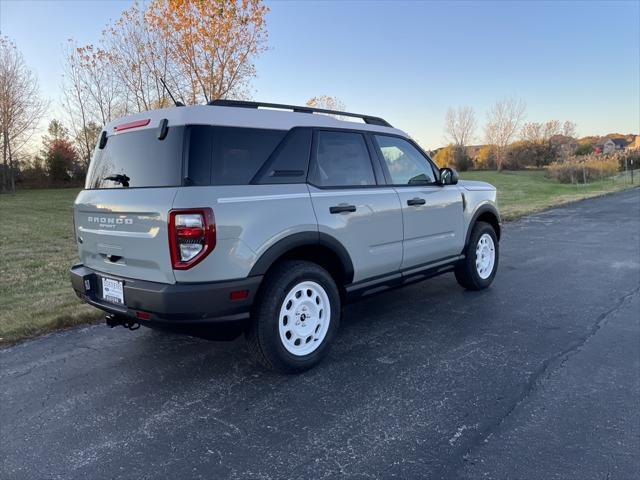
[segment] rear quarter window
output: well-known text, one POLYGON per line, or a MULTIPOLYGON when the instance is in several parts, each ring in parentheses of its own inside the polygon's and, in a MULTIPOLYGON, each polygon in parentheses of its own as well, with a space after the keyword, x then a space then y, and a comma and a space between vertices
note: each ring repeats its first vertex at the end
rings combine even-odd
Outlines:
POLYGON ((252 183, 261 184, 277 184, 306 183, 312 139, 312 130, 308 128, 293 128, 273 153, 257 174, 252 183))
POLYGON ((189 131, 189 150, 187 170, 188 185, 248 185, 286 135, 287 131, 249 128, 198 126, 190 126, 189 131))

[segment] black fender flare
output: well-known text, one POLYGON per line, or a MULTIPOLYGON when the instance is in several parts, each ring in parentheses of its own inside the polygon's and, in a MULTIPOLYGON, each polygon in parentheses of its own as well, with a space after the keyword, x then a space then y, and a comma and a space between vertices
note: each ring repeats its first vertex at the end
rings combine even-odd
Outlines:
POLYGON ((466 233, 465 243, 465 247, 468 245, 472 231, 473 227, 481 215, 488 213, 494 216, 496 220, 497 225, 497 229, 496 234, 499 241, 501 234, 501 218, 499 212, 495 206, 491 204, 483 204, 475 211, 469 223, 469 226, 466 233))
POLYGON ((354 274, 353 263, 345 247, 335 238, 325 233, 316 231, 310 231, 308 232, 301 232, 290 235, 278 241, 269 247, 257 260, 249 273, 249 276, 258 275, 265 275, 271 266, 283 255, 295 248, 306 246, 322 246, 328 248, 340 259, 345 275, 345 281, 347 284, 352 282, 354 274))

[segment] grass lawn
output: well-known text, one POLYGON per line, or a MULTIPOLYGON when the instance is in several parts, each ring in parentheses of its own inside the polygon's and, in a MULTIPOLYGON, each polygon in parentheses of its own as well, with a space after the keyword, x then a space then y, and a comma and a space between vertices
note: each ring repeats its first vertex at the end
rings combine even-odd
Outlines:
MULTIPOLYGON (((99 311, 81 303, 72 292, 67 271, 77 260, 72 228, 72 203, 79 190, 73 189, 53 190, 25 190, 13 195, 0 194, 0 343, 9 343, 55 329, 92 321, 102 317, 99 311)), ((498 187, 499 206, 504 218, 508 219, 568 202, 629 187, 629 181, 622 178, 580 186, 559 184, 544 177, 544 171, 520 171, 515 172, 466 172, 461 175, 463 179, 488 181, 498 187)))
POLYGON ((96 319, 100 316, 96 310, 80 302, 71 289, 68 272, 70 266, 78 261, 75 245, 73 241, 72 212, 73 201, 78 192, 77 188, 51 190, 26 190, 13 194, 0 195, 0 338, 1 343, 11 342, 51 330, 81 323, 96 319))
MULTIPOLYGON (((498 190, 498 205, 503 219, 511 220, 526 214, 546 209, 570 202, 628 188, 631 186, 628 176, 620 175, 615 180, 609 179, 583 185, 564 184, 545 178, 545 171, 532 170, 528 171, 504 171, 499 173, 495 171, 470 171, 461 173, 461 179, 485 181, 495 185, 498 190)), ((634 178, 636 186, 640 181, 640 171, 634 178)))

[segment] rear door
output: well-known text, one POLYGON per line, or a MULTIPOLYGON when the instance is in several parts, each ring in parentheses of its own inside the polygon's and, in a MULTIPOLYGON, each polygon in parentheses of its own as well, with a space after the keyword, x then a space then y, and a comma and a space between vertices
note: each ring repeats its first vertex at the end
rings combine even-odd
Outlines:
POLYGON ((422 152, 406 139, 394 136, 375 134, 373 138, 388 182, 397 192, 401 202, 404 227, 403 254, 402 265, 403 269, 430 263, 460 254, 464 245, 463 230, 463 209, 461 193, 456 186, 441 186, 436 183, 436 173, 431 163, 422 152))
POLYGON ((139 129, 110 135, 103 149, 97 148, 88 173, 85 188, 75 200, 74 216, 80 260, 84 265, 106 274, 165 283, 175 283, 169 250, 167 216, 182 179, 182 157, 183 127, 170 127, 165 139, 159 140, 156 128, 139 129))
POLYGON ((347 249, 354 267, 354 282, 399 270, 402 256, 402 216, 398 196, 393 189, 382 185, 382 171, 371 160, 372 145, 361 132, 326 130, 316 130, 314 135, 309 176, 309 189, 320 232, 325 233, 336 239, 347 249))

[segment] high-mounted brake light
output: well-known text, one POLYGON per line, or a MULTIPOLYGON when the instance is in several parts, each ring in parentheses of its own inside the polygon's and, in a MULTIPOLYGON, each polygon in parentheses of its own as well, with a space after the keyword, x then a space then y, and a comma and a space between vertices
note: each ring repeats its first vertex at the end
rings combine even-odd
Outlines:
POLYGON ((118 132, 126 130, 145 126, 149 124, 150 123, 150 119, 143 119, 145 120, 141 120, 130 122, 123 124, 115 126, 114 129, 117 133, 118 132))
POLYGON ((211 208, 170 210, 169 214, 169 237, 170 251, 173 268, 177 270, 187 270, 201 261, 215 248, 216 240, 216 234, 214 214, 211 208))

